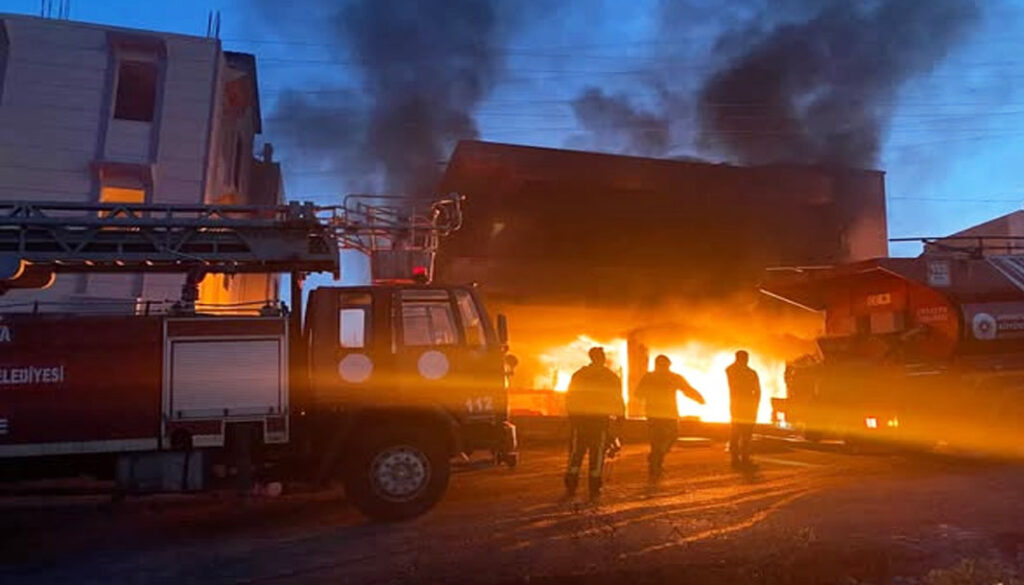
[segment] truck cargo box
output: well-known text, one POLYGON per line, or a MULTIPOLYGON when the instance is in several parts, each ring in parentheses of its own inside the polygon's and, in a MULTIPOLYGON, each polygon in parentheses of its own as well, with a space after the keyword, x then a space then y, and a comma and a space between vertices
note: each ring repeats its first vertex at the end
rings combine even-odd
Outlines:
POLYGON ((227 423, 250 422, 259 424, 264 442, 286 442, 288 401, 286 326, 284 318, 119 316, 22 315, 5 315, 0 320, 4 333, 0 340, 0 458, 223 446, 227 423))
POLYGON ((9 315, 0 320, 6 333, 0 345, 0 420, 4 423, 0 432, 0 456, 7 457, 157 449, 161 427, 162 321, 160 317, 9 315))

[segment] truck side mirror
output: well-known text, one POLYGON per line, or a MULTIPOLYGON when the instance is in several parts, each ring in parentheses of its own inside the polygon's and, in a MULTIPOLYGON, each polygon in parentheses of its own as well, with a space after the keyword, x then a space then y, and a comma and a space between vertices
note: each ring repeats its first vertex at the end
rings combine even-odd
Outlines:
POLYGON ((518 366, 519 362, 517 357, 511 354, 506 354, 504 361, 506 375, 510 377, 514 375, 516 367, 518 366))
POLYGON ((509 341, 508 320, 504 314, 497 314, 497 332, 499 343, 503 346, 508 346, 509 341))

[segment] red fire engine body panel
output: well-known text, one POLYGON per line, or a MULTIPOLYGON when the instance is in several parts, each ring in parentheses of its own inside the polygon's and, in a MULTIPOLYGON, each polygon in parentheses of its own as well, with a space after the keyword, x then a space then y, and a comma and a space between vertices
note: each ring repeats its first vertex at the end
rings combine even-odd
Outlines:
POLYGON ((0 429, 0 454, 37 455, 68 451, 51 449, 54 444, 76 443, 75 452, 156 448, 161 425, 162 321, 159 317, 80 317, 9 315, 0 320, 6 332, 0 347, 0 417, 4 422, 0 429))

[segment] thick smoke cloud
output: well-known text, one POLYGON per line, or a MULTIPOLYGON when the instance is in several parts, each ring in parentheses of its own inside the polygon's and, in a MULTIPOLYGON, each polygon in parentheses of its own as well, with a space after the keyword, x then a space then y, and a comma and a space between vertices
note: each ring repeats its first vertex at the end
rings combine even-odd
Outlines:
MULTIPOLYGON (((876 164, 883 135, 896 94, 904 81, 935 66, 967 31, 976 18, 977 9, 971 0, 934 0, 924 1, 888 0, 870 3, 840 2, 805 2, 810 14, 805 21, 781 24, 744 47, 730 63, 709 78, 699 94, 700 145, 719 151, 739 163, 794 162, 870 166, 876 164)), ((722 34, 734 44, 740 37, 732 30, 722 34)), ((718 45, 723 50, 736 50, 723 42, 718 45)))
POLYGON ((669 119, 666 115, 643 110, 633 105, 625 95, 609 95, 599 88, 589 87, 571 102, 574 114, 578 122, 588 133, 593 147, 603 151, 633 154, 644 156, 659 156, 667 152, 670 145, 669 119))
POLYGON ((497 28, 496 0, 355 0, 339 3, 323 0, 318 8, 330 10, 328 42, 345 46, 337 76, 342 79, 355 70, 360 86, 350 101, 336 96, 321 99, 307 97, 296 91, 282 94, 275 117, 280 121, 276 132, 294 139, 307 157, 326 160, 352 183, 373 183, 372 178, 383 177, 383 188, 394 194, 421 196, 431 194, 452 145, 458 140, 478 137, 472 111, 494 86, 500 67, 497 28))
POLYGON ((471 111, 494 85, 499 59, 494 44, 496 21, 495 8, 490 0, 364 0, 353 4, 339 14, 336 25, 352 45, 353 52, 361 64, 365 90, 372 102, 365 142, 369 154, 381 163, 394 188, 406 194, 424 195, 429 193, 435 183, 448 146, 459 138, 477 138, 477 130, 471 111))
MULTIPOLYGON (((744 0, 713 8, 699 0, 661 0, 656 46, 672 47, 656 52, 643 78, 630 85, 584 88, 569 105, 583 134, 568 138, 571 146, 646 156, 696 156, 745 164, 785 162, 874 166, 896 96, 904 82, 936 65, 971 28, 978 14, 973 0, 867 0, 744 0)), ((303 9, 284 12, 315 14, 324 27, 314 42, 340 47, 321 71, 323 85, 282 92, 269 126, 272 136, 284 138, 307 165, 338 172, 350 188, 414 195, 429 194, 455 141, 479 136, 473 114, 500 79, 511 25, 537 25, 536 15, 564 9, 573 0, 534 0, 505 4, 492 0, 307 0, 303 9)), ((267 16, 282 12, 286 5, 263 0, 267 16)))
POLYGON ((643 111, 634 106, 636 95, 610 95, 607 88, 586 87, 572 103, 578 124, 586 131, 587 147, 639 155, 670 156, 682 149, 691 155, 743 164, 785 162, 869 167, 877 164, 880 147, 898 91, 905 82, 932 69, 971 30, 979 11, 973 0, 871 0, 863 3, 844 0, 748 0, 713 6, 698 0, 662 0, 658 46, 670 47, 654 56, 654 70, 647 75, 651 80, 633 85, 638 95, 655 96, 656 109, 643 111))

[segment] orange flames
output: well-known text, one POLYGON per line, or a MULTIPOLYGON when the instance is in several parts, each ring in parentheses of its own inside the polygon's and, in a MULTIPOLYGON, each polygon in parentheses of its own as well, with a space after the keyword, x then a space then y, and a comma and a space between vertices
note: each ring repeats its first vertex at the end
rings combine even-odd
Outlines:
MULTIPOLYGON (((552 389, 558 392, 567 391, 571 377, 574 371, 589 362, 587 355, 590 348, 597 346, 604 347, 608 361, 607 366, 624 380, 629 379, 627 352, 627 343, 625 339, 615 339, 600 341, 586 335, 580 335, 577 339, 565 346, 553 348, 539 355, 539 361, 549 367, 548 373, 538 376, 534 382, 534 387, 552 389)), ((628 400, 628 394, 624 389, 624 399, 628 400)))
MULTIPOLYGON (((628 403, 632 389, 642 372, 630 372, 630 368, 650 370, 657 355, 665 353, 672 361, 672 370, 681 375, 704 396, 707 405, 699 405, 679 395, 677 401, 680 415, 696 417, 708 422, 729 422, 729 391, 724 369, 733 362, 735 350, 746 349, 751 355, 750 364, 760 375, 763 394, 758 419, 768 423, 771 415, 771 397, 785 397, 785 361, 815 350, 812 341, 821 330, 820 317, 806 313, 785 311, 750 298, 738 297, 729 302, 677 305, 663 305, 634 308, 542 306, 507 306, 502 308, 509 314, 513 333, 512 350, 521 363, 512 381, 512 390, 540 398, 545 390, 559 396, 567 390, 572 373, 588 362, 587 351, 595 345, 605 347, 609 367, 623 379, 623 395, 628 403)), ((635 407, 628 412, 640 415, 635 407)), ((556 408, 548 414, 559 414, 556 408)))
MULTIPOLYGON (((681 396, 676 399, 680 416, 693 416, 707 422, 730 422, 729 391, 725 370, 734 360, 735 349, 717 347, 699 342, 690 342, 683 346, 660 348, 651 348, 648 368, 652 369, 655 355, 663 354, 672 359, 672 369, 683 377, 705 397, 706 405, 700 405, 681 396)), ((785 361, 758 354, 751 349, 750 366, 759 373, 762 389, 762 395, 758 415, 758 422, 769 422, 771 415, 771 397, 785 397, 785 361)))
MULTIPOLYGON (((672 370, 681 375, 705 397, 706 405, 700 405, 680 395, 677 399, 679 416, 694 417, 707 422, 728 422, 730 418, 728 386, 724 369, 733 362, 735 350, 701 342, 690 342, 684 345, 650 348, 647 369, 653 369, 654 358, 662 353, 672 360, 672 370)), ((533 387, 539 389, 552 389, 558 392, 566 392, 573 372, 587 362, 587 351, 594 346, 604 347, 609 360, 608 366, 623 379, 623 395, 628 404, 632 389, 627 387, 629 377, 627 354, 627 340, 620 338, 601 340, 580 334, 577 339, 565 346, 549 349, 538 357, 549 368, 546 373, 536 376, 533 387)), ((760 375, 762 387, 762 399, 758 417, 760 422, 769 422, 771 412, 770 398, 785 396, 784 374, 786 361, 752 353, 750 364, 760 375)))

